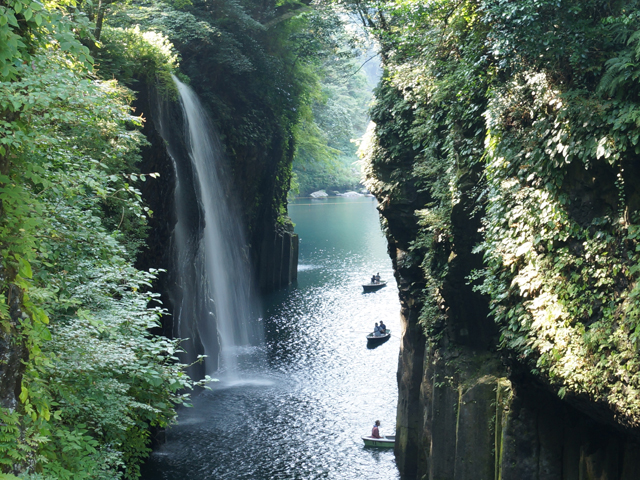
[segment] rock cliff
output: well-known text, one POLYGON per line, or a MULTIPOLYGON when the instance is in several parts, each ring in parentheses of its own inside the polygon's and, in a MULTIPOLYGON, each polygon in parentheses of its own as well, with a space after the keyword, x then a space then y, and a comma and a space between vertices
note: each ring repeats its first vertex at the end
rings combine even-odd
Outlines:
POLYGON ((440 2, 405 2, 398 8, 354 2, 353 7, 379 35, 385 71, 372 112, 376 131, 366 146, 368 188, 379 198, 400 291, 404 329, 399 365, 398 445, 395 452, 403 477, 425 479, 634 479, 640 431, 640 311, 636 305, 640 289, 640 216, 638 212, 638 124, 630 122, 640 110, 638 90, 625 59, 637 59, 638 23, 627 2, 527 0, 516 2, 444 0, 440 2))
MULTIPOLYGON (((375 119, 380 125, 376 155, 393 150, 394 154, 383 156, 386 161, 369 165, 369 182, 380 202, 379 209, 385 225, 401 301, 402 338, 398 372, 398 398, 396 459, 403 479, 448 480, 530 479, 535 480, 629 480, 637 478, 640 454, 637 430, 622 428, 603 406, 583 400, 563 401, 540 378, 530 374, 527 368, 498 351, 498 329, 490 315, 488 299, 472 289, 469 279, 472 270, 482 266, 482 256, 472 251, 475 244, 481 240, 481 212, 475 209, 471 193, 480 176, 471 170, 460 177, 462 194, 459 202, 451 211, 451 237, 431 249, 428 271, 441 276, 442 282, 437 290, 437 320, 426 329, 421 317, 425 307, 425 292, 430 281, 420 263, 424 253, 414 247, 421 226, 415 212, 433 200, 412 181, 393 182, 411 168, 412 150, 398 142, 399 136, 388 134, 411 122, 410 118, 390 117, 388 108, 378 108, 375 119)), ((574 194, 589 199, 590 208, 599 208, 601 200, 593 198, 593 186, 587 181, 579 187, 574 182, 574 194)))
MULTIPOLYGON (((149 143, 143 150, 141 171, 160 173, 158 179, 150 179, 142 185, 142 194, 154 213, 149 223, 149 241, 138 261, 139 268, 152 268, 166 270, 158 275, 157 289, 161 292, 164 305, 171 314, 174 306, 181 304, 183 289, 190 287, 179 284, 174 274, 177 270, 173 254, 173 235, 177 220, 174 193, 176 185, 176 168, 186 169, 182 178, 193 178, 184 139, 184 127, 181 108, 178 102, 160 98, 153 87, 142 87, 138 93, 135 105, 136 112, 146 118, 144 133, 149 143)), ((256 286, 263 293, 289 284, 297 278, 298 238, 291 227, 278 223, 277 204, 272 197, 279 172, 278 162, 282 162, 283 152, 264 151, 245 156, 238 153, 228 159, 234 167, 231 189, 241 193, 241 212, 250 212, 256 201, 262 206, 259 212, 244 217, 250 232, 247 261, 251 264, 256 286), (252 170, 259 172, 263 177, 246 173, 252 170)), ((193 183, 180 187, 192 200, 187 203, 194 206, 186 214, 194 216, 193 221, 185 222, 195 229, 189 236, 193 239, 199 238, 202 234, 197 225, 203 225, 202 214, 193 183)), ((194 330, 180 335, 189 339, 183 345, 193 356, 204 354, 200 333, 194 325, 194 330)), ((178 336, 170 314, 163 319, 163 334, 172 338, 178 336)), ((200 378, 204 373, 201 367, 195 366, 191 369, 192 376, 200 378)), ((197 312, 189 316, 196 319, 197 312)), ((194 271, 193 278, 198 278, 194 271)))

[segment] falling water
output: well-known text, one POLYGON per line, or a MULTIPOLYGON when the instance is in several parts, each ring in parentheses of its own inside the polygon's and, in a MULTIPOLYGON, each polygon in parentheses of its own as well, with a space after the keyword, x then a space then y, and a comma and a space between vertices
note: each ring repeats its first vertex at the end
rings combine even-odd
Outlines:
POLYGON ((251 294, 251 279, 243 229, 233 201, 233 194, 225 168, 223 150, 214 128, 196 95, 190 88, 174 77, 179 92, 184 118, 186 147, 192 168, 180 168, 176 164, 176 202, 177 222, 174 233, 176 281, 181 293, 174 304, 174 334, 182 338, 191 338, 184 345, 185 350, 197 350, 193 352, 187 351, 186 361, 193 362, 198 349, 206 354, 205 367, 207 375, 219 369, 233 378, 240 348, 261 341, 260 333, 253 318, 257 318, 255 304, 251 294), (192 184, 197 204, 193 205, 193 195, 189 198, 187 188, 192 184))
POLYGON ((146 480, 396 480, 400 478, 392 450, 365 449, 360 436, 371 431, 371 424, 378 418, 386 435, 394 431, 398 394, 396 377, 400 339, 400 305, 386 240, 381 231, 376 201, 371 198, 335 197, 319 201, 305 199, 289 203, 289 212, 302 238, 300 257, 305 268, 300 273, 296 287, 280 290, 266 297, 264 314, 266 359, 258 370, 243 360, 238 367, 243 379, 259 375, 263 383, 229 388, 221 382, 194 399, 194 408, 180 410, 178 424, 167 431, 167 442, 151 456, 142 478, 146 480), (394 333, 388 342, 373 349, 368 349, 365 336, 381 318, 394 333), (361 284, 377 271, 392 284, 375 293, 363 294, 361 284))

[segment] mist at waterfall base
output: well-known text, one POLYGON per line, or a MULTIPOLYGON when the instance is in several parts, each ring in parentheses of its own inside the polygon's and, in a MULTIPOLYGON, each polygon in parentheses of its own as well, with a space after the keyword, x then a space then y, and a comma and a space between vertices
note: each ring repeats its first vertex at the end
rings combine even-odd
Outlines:
POLYGON ((297 284, 263 299, 265 342, 260 350, 245 356, 238 366, 239 383, 219 382, 193 399, 194 407, 180 409, 178 423, 167 431, 167 442, 153 453, 142 471, 144 480, 202 480, 206 479, 251 480, 283 479, 380 480, 399 479, 393 451, 364 447, 361 436, 369 434, 375 420, 381 420, 383 434, 394 433, 397 402, 396 372, 398 363, 400 323, 398 294, 373 198, 299 199, 288 207, 300 238, 300 261, 297 284), (380 319, 392 330, 392 339, 374 349, 368 349, 365 336, 380 319), (361 285, 377 272, 391 284, 377 292, 364 294, 361 285))
MULTIPOLYGON (((205 373, 234 379, 239 355, 250 346, 263 343, 263 330, 258 321, 258 305, 253 297, 247 257, 244 250, 246 243, 226 168, 223 150, 214 128, 195 93, 187 86, 174 77, 180 96, 184 125, 185 152, 180 155, 172 152, 176 174, 175 204, 177 221, 173 237, 175 287, 170 295, 174 313, 173 335, 187 340, 184 344, 183 363, 193 363, 201 353, 205 355, 205 373)), ((189 372, 194 376, 203 371, 195 368, 189 372)))

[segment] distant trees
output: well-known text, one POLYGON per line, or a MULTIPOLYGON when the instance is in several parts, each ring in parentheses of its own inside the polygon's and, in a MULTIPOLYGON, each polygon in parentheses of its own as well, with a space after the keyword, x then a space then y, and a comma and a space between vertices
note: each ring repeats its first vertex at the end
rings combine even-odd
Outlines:
POLYGON ((357 155, 358 141, 365 133, 369 119, 368 112, 372 96, 372 88, 363 72, 358 70, 361 65, 351 57, 341 58, 336 56, 326 60, 322 66, 320 83, 321 89, 311 106, 310 115, 298 126, 300 130, 293 170, 296 176, 297 188, 301 195, 305 195, 320 189, 344 191, 356 189, 360 184, 362 175, 357 155))
POLYGON ((362 39, 354 36, 352 20, 342 14, 331 5, 315 2, 317 11, 309 16, 309 32, 324 32, 319 43, 317 39, 315 73, 318 80, 309 110, 305 110, 302 121, 297 128, 299 132, 294 167, 297 184, 295 188, 304 195, 319 189, 345 190, 357 188, 361 180, 361 173, 357 155, 357 140, 364 134, 368 121, 368 110, 374 85, 369 85, 359 62, 360 55, 366 46, 362 39))

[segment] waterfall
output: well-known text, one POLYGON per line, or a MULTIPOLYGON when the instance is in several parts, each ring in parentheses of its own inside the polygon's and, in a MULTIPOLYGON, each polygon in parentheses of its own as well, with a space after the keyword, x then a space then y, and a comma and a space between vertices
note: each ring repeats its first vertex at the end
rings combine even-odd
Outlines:
POLYGON ((174 255, 173 274, 178 292, 171 295, 174 313, 174 336, 190 339, 182 345, 186 352, 182 361, 193 362, 199 353, 207 354, 204 373, 211 374, 217 371, 232 377, 236 371, 239 348, 261 342, 262 331, 257 327, 257 304, 252 297, 251 278, 243 228, 234 200, 234 194, 226 169, 222 146, 214 128, 195 93, 188 86, 173 77, 179 91, 184 121, 186 154, 188 165, 179 165, 180 155, 175 154, 175 149, 169 148, 176 173, 175 204, 177 222, 173 233, 174 255))

